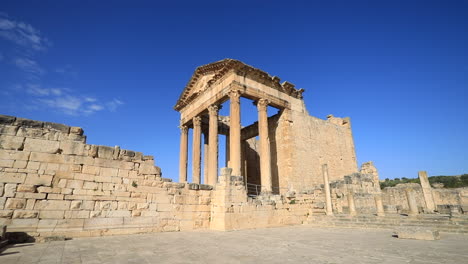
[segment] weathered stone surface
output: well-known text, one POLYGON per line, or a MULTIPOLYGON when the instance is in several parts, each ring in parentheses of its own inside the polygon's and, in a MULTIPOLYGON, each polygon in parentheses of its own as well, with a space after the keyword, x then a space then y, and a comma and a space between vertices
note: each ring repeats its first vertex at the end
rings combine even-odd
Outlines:
POLYGON ((16 192, 17 186, 17 184, 8 183, 3 186, 5 186, 4 189, 4 196, 7 197, 14 197, 16 192))
POLYGON ((78 127, 70 127, 70 133, 72 134, 81 135, 79 136, 83 135, 83 131, 84 132, 82 128, 78 127))
POLYGON ((15 121, 16 117, 12 116, 4 115, 0 115, 0 124, 8 125, 11 124, 15 121))
POLYGON ((99 146, 98 149, 98 157, 104 159, 113 159, 114 148, 105 146, 99 146))
POLYGON ((25 210, 15 210, 13 214, 13 218, 37 218, 38 214, 38 212, 37 211, 25 210))
POLYGON ((21 209, 25 208, 26 204, 26 199, 10 198, 8 198, 6 202, 5 207, 7 209, 21 209))
POLYGON ((0 135, 0 147, 1 149, 10 150, 21 150, 24 148, 24 144, 25 138, 23 137, 12 136, 6 135, 0 135))
POLYGON ((18 185, 18 186, 16 191, 19 192, 29 192, 33 193, 36 192, 36 186, 32 185, 25 185, 22 184, 18 185))
POLYGON ((67 133, 68 134, 70 130, 70 127, 66 125, 57 123, 48 122, 44 122, 43 125, 44 128, 51 129, 59 131, 63 133, 67 133))
POLYGON ((85 144, 81 143, 82 142, 70 141, 61 141, 60 144, 60 149, 62 150, 62 154, 68 155, 66 154, 73 155, 84 155, 85 151, 85 144))
POLYGON ((395 231, 399 239, 407 239, 428 240, 439 240, 440 238, 439 232, 437 230, 433 230, 425 228, 417 227, 401 227, 395 231))
POLYGON ((23 127, 40 128, 44 127, 43 126, 43 122, 39 121, 32 120, 23 118, 16 118, 15 122, 14 123, 15 125, 23 127))
POLYGON ((40 139, 32 138, 26 138, 24 145, 24 150, 26 151, 39 152, 46 153, 50 153, 54 154, 59 152, 59 141, 53 141, 40 139))

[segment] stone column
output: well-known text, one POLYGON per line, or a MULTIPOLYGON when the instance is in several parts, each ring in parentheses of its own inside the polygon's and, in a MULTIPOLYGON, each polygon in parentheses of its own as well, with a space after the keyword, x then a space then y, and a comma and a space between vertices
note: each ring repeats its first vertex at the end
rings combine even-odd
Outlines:
POLYGON ((329 183, 328 172, 328 168, 327 164, 323 164, 322 166, 322 170, 324 182, 324 187, 326 203, 326 214, 329 215, 333 215, 332 203, 331 199, 331 195, 329 183))
POLYGON ((262 193, 272 193, 272 186, 271 163, 270 142, 269 137, 268 124, 267 107, 269 102, 265 99, 260 99, 257 103, 258 115, 258 119, 260 151, 259 153, 260 159, 260 167, 261 183, 262 193))
POLYGON ((207 185, 208 179, 209 154, 208 133, 204 133, 204 147, 203 151, 204 159, 204 168, 203 175, 204 175, 203 179, 203 183, 207 185))
POLYGON ((193 124, 194 128, 193 132, 192 151, 192 182, 195 183, 199 184, 200 183, 201 171, 201 166, 200 168, 201 162, 201 117, 197 116, 193 118, 193 124))
POLYGON ((355 216, 356 214, 355 204, 354 200, 354 196, 352 192, 350 191, 348 194, 348 201, 349 213, 351 216, 355 216))
POLYGON ((382 198, 380 194, 378 194, 374 196, 377 212, 377 216, 385 216, 384 208, 383 205, 382 198))
POLYGON ((423 194, 428 211, 433 212, 434 212, 436 208, 434 200, 431 186, 428 179, 427 172, 425 171, 419 171, 418 173, 423 193, 423 194))
POLYGON ((209 149, 208 174, 208 184, 213 185, 217 184, 218 164, 218 113, 219 107, 216 105, 212 105, 208 107, 209 115, 209 149))
POLYGON ((229 91, 230 103, 230 122, 229 145, 229 157, 230 165, 232 169, 232 175, 239 176, 241 175, 241 126, 240 103, 240 91, 236 90, 229 91))
POLYGON ((186 183, 187 181, 187 159, 188 139, 188 127, 184 125, 183 125, 181 126, 180 127, 181 131, 180 146, 179 167, 179 182, 182 183, 186 183))
POLYGON ((414 195, 414 191, 410 189, 406 189, 406 195, 409 207, 410 213, 410 215, 415 215, 419 214, 419 211, 417 205, 416 199, 414 195))
POLYGON ((229 159, 230 151, 230 137, 228 133, 225 137, 225 167, 230 168, 230 157, 229 159))

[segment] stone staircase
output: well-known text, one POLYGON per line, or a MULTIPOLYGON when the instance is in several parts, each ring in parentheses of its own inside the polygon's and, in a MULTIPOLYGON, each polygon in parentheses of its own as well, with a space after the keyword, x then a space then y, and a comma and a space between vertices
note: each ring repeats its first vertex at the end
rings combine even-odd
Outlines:
POLYGON ((411 216, 396 214, 388 214, 385 216, 381 217, 374 215, 361 215, 353 216, 342 214, 336 214, 332 216, 328 216, 321 214, 313 214, 308 217, 307 224, 312 226, 323 227, 365 228, 372 228, 395 229, 399 227, 422 227, 437 230, 441 232, 468 234, 468 215, 459 215, 455 216, 438 214, 422 214, 415 216, 411 216))

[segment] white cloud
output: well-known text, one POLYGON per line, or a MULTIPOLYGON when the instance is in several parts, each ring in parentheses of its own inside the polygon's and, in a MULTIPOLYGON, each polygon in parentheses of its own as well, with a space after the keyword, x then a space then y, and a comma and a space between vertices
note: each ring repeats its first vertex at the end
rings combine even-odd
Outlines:
POLYGON ((26 72, 31 74, 38 75, 43 75, 45 72, 45 70, 40 67, 37 62, 31 59, 25 58, 15 58, 13 62, 17 67, 26 72))
POLYGON ((114 98, 113 100, 107 103, 107 106, 110 111, 115 111, 119 106, 123 104, 123 102, 119 100, 114 98))
POLYGON ((32 101, 32 104, 28 104, 29 106, 33 106, 37 109, 48 109, 58 111, 65 114, 77 116, 82 115, 90 115, 100 111, 115 111, 119 106, 123 104, 122 100, 114 99, 106 103, 100 103, 99 99, 92 96, 82 96, 72 89, 66 88, 53 88, 43 87, 37 84, 28 84, 26 85, 17 85, 11 88, 17 93, 26 93, 32 101))
POLYGON ((4 13, 0 13, 0 37, 13 42, 18 45, 35 50, 44 50, 50 45, 50 41, 41 35, 40 31, 28 24, 23 22, 18 22, 11 19, 6 15, 4 13))

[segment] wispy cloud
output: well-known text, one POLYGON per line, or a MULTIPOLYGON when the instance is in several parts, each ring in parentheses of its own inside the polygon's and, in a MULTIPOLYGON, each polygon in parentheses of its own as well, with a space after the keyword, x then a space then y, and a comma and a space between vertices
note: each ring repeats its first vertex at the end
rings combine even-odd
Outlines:
POLYGON ((51 44, 49 40, 42 36, 41 32, 33 27, 29 24, 20 21, 20 22, 10 19, 5 13, 0 13, 0 37, 13 42, 18 45, 35 50, 45 50, 51 44))
POLYGON ((123 102, 119 100, 114 98, 113 100, 108 102, 107 105, 108 109, 111 111, 115 111, 119 106, 123 105, 123 102))
POLYGON ((27 73, 29 73, 38 76, 38 75, 42 75, 46 72, 45 71, 42 67, 39 66, 37 62, 31 59, 25 58, 15 58, 13 62, 17 67, 27 73))
POLYGON ((116 111, 118 107, 124 104, 122 101, 115 98, 109 101, 102 102, 94 96, 84 96, 80 95, 74 90, 67 88, 55 88, 43 87, 38 84, 28 84, 26 85, 17 85, 11 90, 20 93, 26 93, 29 97, 31 101, 31 105, 37 110, 42 109, 48 109, 60 112, 64 114, 77 116, 84 115, 90 115, 100 111, 116 111))

